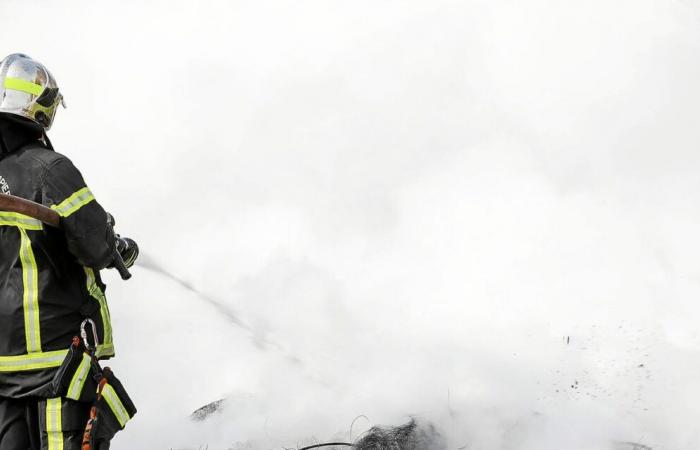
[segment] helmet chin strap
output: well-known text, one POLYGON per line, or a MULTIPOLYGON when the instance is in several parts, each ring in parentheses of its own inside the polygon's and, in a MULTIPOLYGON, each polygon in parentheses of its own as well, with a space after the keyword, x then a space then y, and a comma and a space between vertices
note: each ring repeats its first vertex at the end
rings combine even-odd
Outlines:
POLYGON ((45 130, 42 130, 42 139, 44 143, 49 150, 55 151, 53 146, 45 130))
POLYGON ((4 155, 8 153, 9 153, 9 151, 5 142, 5 140, 2 132, 0 132, 0 155, 4 155))
POLYGON ((10 153, 10 147, 6 141, 6 131, 4 127, 0 127, 0 156, 3 156, 10 153))

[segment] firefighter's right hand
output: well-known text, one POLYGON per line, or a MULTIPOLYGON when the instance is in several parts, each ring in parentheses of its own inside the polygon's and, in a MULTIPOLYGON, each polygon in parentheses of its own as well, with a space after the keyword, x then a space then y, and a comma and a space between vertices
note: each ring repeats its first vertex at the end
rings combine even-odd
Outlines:
POLYGON ((132 267, 137 258, 139 254, 139 249, 137 244, 133 239, 127 238, 117 237, 116 246, 117 250, 121 256, 123 261, 126 268, 132 267))

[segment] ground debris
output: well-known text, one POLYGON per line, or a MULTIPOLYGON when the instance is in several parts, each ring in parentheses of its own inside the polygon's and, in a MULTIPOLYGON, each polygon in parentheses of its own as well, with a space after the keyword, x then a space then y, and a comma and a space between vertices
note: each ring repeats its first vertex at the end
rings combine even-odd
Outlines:
POLYGON ((355 444, 356 450, 446 450, 446 445, 444 439, 432 424, 428 424, 418 423, 413 419, 406 424, 396 427, 374 427, 367 431, 355 444))
POLYGON ((615 450, 653 450, 651 447, 641 444, 633 442, 624 441, 622 442, 615 442, 615 450))
POLYGON ((191 414, 191 419, 197 421, 204 421, 215 412, 221 409, 225 399, 220 399, 204 406, 198 409, 191 414))

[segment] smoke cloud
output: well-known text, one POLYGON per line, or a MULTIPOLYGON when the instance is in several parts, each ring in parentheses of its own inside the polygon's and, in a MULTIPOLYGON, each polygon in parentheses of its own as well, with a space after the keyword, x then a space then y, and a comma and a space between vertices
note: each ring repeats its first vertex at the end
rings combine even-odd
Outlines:
POLYGON ((75 2, 7 0, 1 4, 0 52, 24 52, 45 63, 57 78, 68 104, 49 133, 57 149, 74 159, 100 202, 116 216, 119 232, 135 238, 150 259, 127 284, 107 273, 118 357, 111 364, 139 408, 139 414, 114 441, 114 449, 240 449, 289 448, 334 439, 355 441, 373 425, 399 425, 414 417, 439 429, 446 448, 465 450, 599 450, 637 441, 655 449, 694 450, 700 446, 700 334, 700 281, 698 107, 700 100, 698 51, 700 8, 691 1, 394 1, 233 1, 75 2), (221 398, 221 408, 204 421, 189 420, 191 412, 221 398))

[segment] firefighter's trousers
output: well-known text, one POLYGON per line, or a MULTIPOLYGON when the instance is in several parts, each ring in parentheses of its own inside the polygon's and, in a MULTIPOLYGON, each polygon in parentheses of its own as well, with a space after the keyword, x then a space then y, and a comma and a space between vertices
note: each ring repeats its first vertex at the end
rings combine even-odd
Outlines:
MULTIPOLYGON (((80 450, 84 432, 90 413, 90 404, 63 398, 45 399, 13 399, 0 397, 0 450, 80 450)), ((109 444, 102 444, 98 450, 105 450, 109 449, 109 444)))

